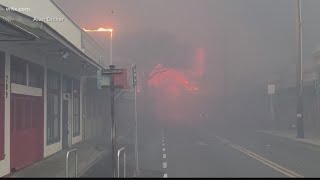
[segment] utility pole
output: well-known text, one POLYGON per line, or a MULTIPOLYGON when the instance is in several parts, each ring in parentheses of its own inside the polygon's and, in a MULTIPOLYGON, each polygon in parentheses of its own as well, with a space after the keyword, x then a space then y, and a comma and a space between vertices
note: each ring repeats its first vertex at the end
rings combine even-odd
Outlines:
POLYGON ((273 130, 276 130, 275 113, 274 111, 274 107, 273 96, 275 95, 271 94, 270 97, 270 104, 271 108, 270 106, 271 110, 271 121, 273 130))
POLYGON ((226 14, 228 14, 225 2, 224 0, 224 6, 223 10, 224 14, 223 13, 224 26, 223 30, 224 29, 223 33, 224 41, 223 46, 224 44, 223 55, 224 64, 223 62, 224 69, 223 80, 223 118, 224 122, 227 122, 229 120, 227 115, 228 113, 228 75, 227 76, 228 70, 228 45, 228 27, 229 29, 228 22, 229 24, 226 14))
POLYGON ((319 116, 318 109, 319 109, 318 100, 317 84, 316 74, 314 72, 313 76, 313 80, 314 94, 314 101, 313 99, 314 109, 315 115, 313 119, 314 119, 314 123, 316 124, 314 124, 316 129, 318 129, 318 123, 317 121, 319 116))
POLYGON ((111 28, 110 33, 111 33, 110 36, 110 43, 109 41, 110 45, 110 65, 114 64, 113 63, 112 58, 112 52, 113 54, 112 50, 113 51, 112 43, 113 45, 112 41, 113 37, 113 31, 111 28))
MULTIPOLYGON (((110 96, 111 94, 111 119, 112 127, 111 131, 112 137, 112 169, 113 177, 117 177, 116 167, 117 167, 116 147, 116 123, 114 117, 114 101, 115 93, 114 80, 115 79, 111 78, 110 91, 111 91, 110 96)), ((110 69, 113 70, 115 69, 115 66, 113 65, 109 65, 110 69)), ((112 74, 111 76, 113 76, 112 74)))
POLYGON ((139 172, 138 149, 138 127, 137 110, 137 78, 136 65, 132 65, 133 79, 134 96, 134 111, 135 127, 135 152, 136 168, 136 177, 139 177, 139 172))
POLYGON ((270 128, 271 130, 275 130, 276 128, 275 116, 274 109, 273 97, 275 93, 275 84, 269 84, 268 87, 268 94, 270 98, 269 104, 270 106, 270 128))
POLYGON ((117 75, 123 75, 124 69, 115 69, 115 65, 109 65, 109 69, 101 69, 97 70, 97 88, 100 89, 110 89, 110 99, 111 111, 110 115, 111 121, 111 129, 112 159, 111 163, 112 167, 112 171, 113 177, 117 177, 117 154, 116 147, 117 149, 116 132, 116 122, 114 117, 115 113, 115 102, 114 104, 115 98, 115 89, 118 88, 122 88, 125 86, 123 85, 115 84, 114 80, 114 76, 117 75))
POLYGON ((297 127, 296 125, 297 131, 297 138, 304 138, 303 115, 303 69, 303 65, 302 42, 302 33, 301 14, 301 0, 296 0, 297 10, 297 19, 298 39, 299 48, 298 55, 298 60, 296 65, 297 67, 297 86, 296 84, 297 90, 297 127))

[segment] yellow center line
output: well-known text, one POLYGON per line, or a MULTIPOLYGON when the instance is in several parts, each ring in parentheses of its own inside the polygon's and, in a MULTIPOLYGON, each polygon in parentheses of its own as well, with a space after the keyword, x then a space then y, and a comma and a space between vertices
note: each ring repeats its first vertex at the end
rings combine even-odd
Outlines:
POLYGON ((235 145, 239 148, 254 156, 259 159, 266 162, 267 163, 276 167, 291 174, 296 177, 303 178, 303 176, 288 169, 284 167, 269 160, 257 154, 242 147, 238 145, 235 145))
POLYGON ((230 141, 225 139, 218 136, 216 136, 217 138, 218 139, 223 142, 229 142, 228 145, 233 148, 241 152, 258 161, 279 172, 289 177, 294 178, 303 178, 303 176, 288 169, 269 160, 255 153, 240 146, 235 144, 230 143, 230 141))

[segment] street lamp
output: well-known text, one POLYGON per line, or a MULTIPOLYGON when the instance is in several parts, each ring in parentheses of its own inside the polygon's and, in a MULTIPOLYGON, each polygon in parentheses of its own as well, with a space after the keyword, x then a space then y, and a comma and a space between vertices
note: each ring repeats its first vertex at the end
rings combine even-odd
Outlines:
POLYGON ((112 40, 113 34, 112 36, 113 32, 113 29, 109 28, 110 29, 101 28, 94 30, 88 30, 84 28, 82 29, 86 32, 110 32, 110 61, 109 65, 113 65, 112 58, 112 40))

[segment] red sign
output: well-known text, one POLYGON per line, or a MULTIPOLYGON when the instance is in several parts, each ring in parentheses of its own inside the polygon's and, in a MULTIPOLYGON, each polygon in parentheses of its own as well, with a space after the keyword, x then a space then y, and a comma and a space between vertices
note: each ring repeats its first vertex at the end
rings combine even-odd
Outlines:
POLYGON ((121 69, 122 71, 122 73, 119 73, 113 74, 114 82, 115 87, 117 88, 128 89, 127 71, 126 69, 121 69))

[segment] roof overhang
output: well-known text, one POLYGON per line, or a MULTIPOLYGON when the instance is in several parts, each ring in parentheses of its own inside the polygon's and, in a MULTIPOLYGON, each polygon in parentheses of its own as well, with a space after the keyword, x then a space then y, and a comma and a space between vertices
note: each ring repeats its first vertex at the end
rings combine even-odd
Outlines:
MULTIPOLYGON (((0 28, 3 26, 7 32, 0 38, 7 38, 3 40, 16 41, 37 41, 42 40, 55 41, 60 43, 83 59, 91 64, 98 69, 104 68, 99 64, 89 57, 79 49, 71 43, 64 37, 44 22, 40 21, 33 21, 33 18, 22 13, 15 11, 6 11, 6 6, 0 5, 0 28)), ((2 32, 1 28, 0 32, 2 32)))
POLYGON ((0 16, 0 41, 32 41, 39 37, 36 35, 17 25, 0 16))

